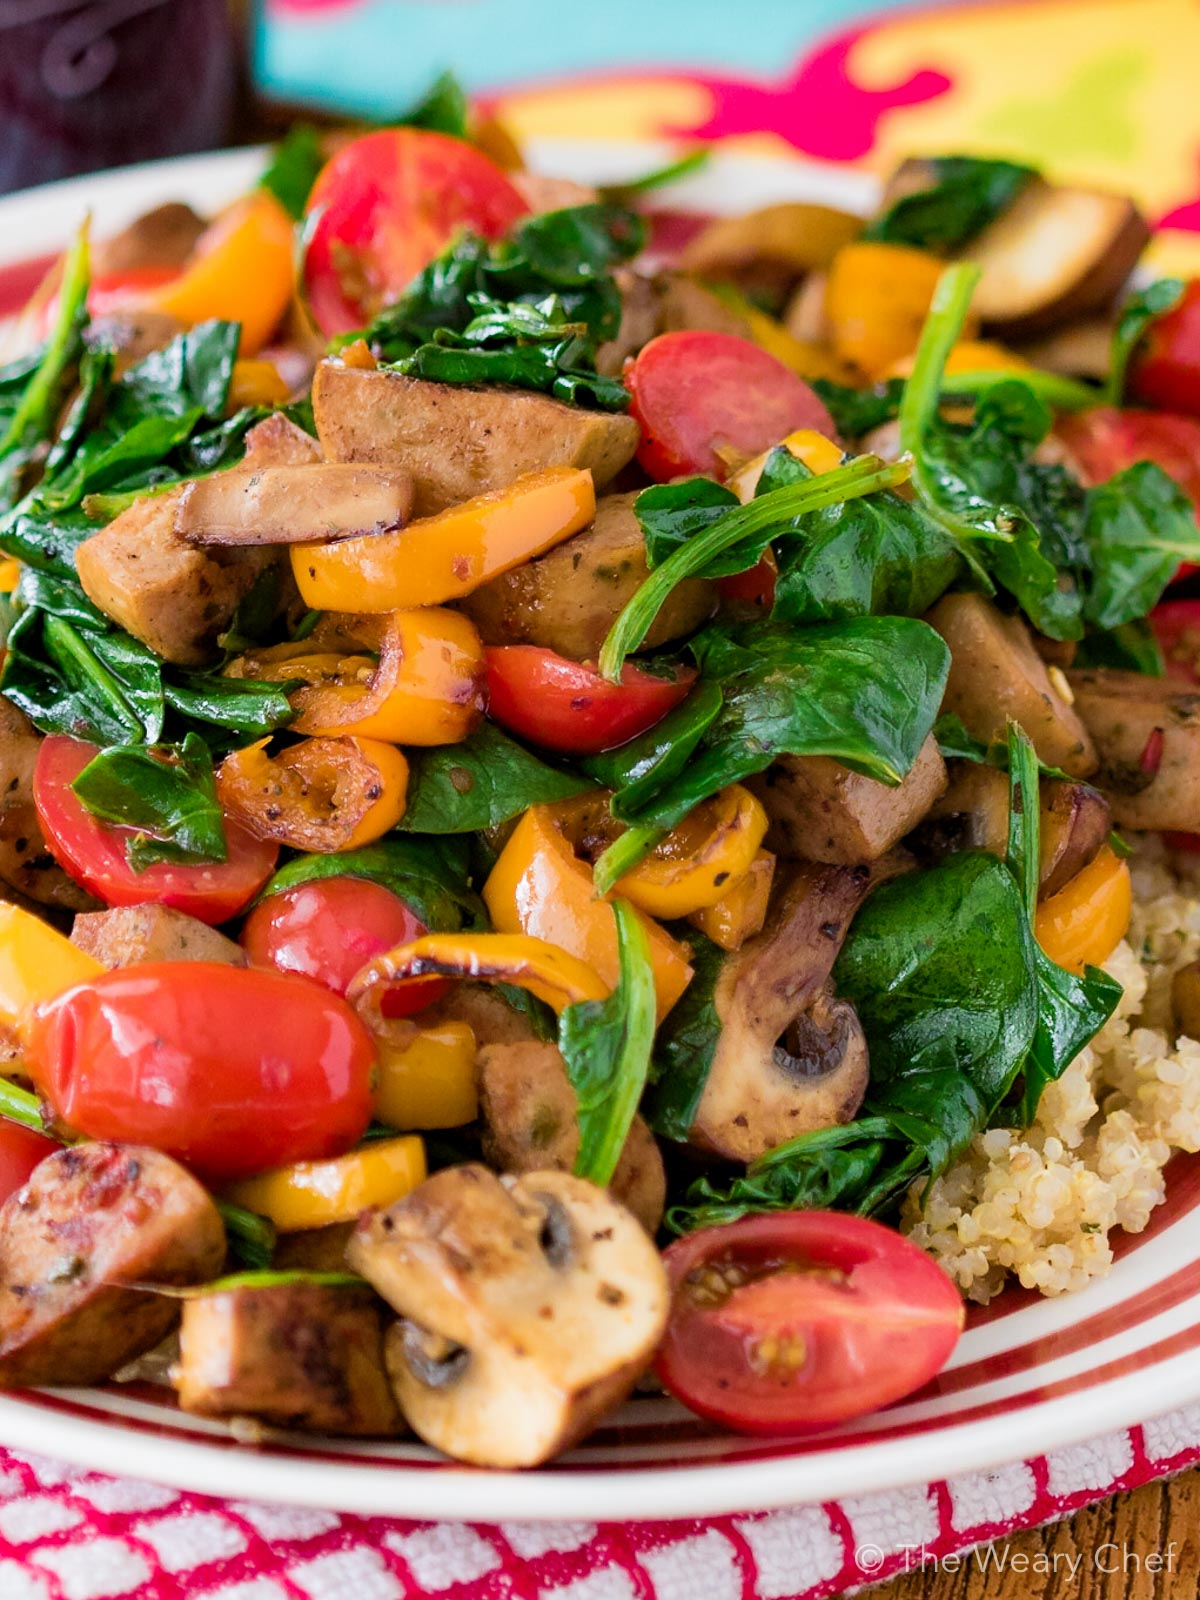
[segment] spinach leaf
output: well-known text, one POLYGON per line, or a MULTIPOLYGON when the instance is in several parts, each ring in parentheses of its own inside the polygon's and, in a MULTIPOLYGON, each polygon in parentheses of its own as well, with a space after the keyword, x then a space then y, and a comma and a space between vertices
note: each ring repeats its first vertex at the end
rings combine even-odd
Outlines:
POLYGON ((234 736, 234 748, 288 725, 296 716, 286 696, 290 684, 261 680, 227 678, 217 673, 185 672, 179 669, 166 669, 163 675, 163 694, 166 705, 203 731, 210 748, 223 747, 227 743, 216 730, 224 730, 234 736))
POLYGON ((1184 292, 1185 284, 1178 278, 1161 278, 1132 293, 1121 307, 1114 335, 1108 377, 1102 397, 1108 404, 1119 407, 1123 402, 1129 364, 1136 348, 1153 323, 1177 306, 1184 292))
POLYGON ((427 838, 400 838, 392 836, 360 849, 329 855, 302 855, 288 862, 274 874, 260 894, 260 900, 306 882, 341 876, 361 878, 383 885, 402 899, 431 932, 451 932, 487 926, 483 904, 469 886, 465 863, 453 846, 442 840, 427 838))
POLYGON ((211 755, 202 740, 190 733, 178 747, 114 746, 100 752, 70 785, 87 809, 104 821, 140 830, 126 848, 129 862, 138 872, 157 862, 221 862, 227 855, 221 808, 217 802, 211 755))
POLYGON ((464 89, 454 74, 447 70, 439 74, 425 94, 411 107, 394 120, 400 125, 433 130, 461 139, 466 139, 468 106, 464 89))
POLYGON ((590 780, 541 761, 493 725, 487 722, 460 744, 410 752, 411 767, 407 809, 399 827, 409 833, 444 835, 481 831, 512 819, 533 805, 566 799, 592 787, 590 780))
MULTIPOLYGON (((698 533, 707 529, 741 503, 733 492, 709 478, 691 477, 670 483, 654 485, 638 494, 634 507, 645 541, 647 564, 652 571, 698 533)), ((735 547, 719 553, 702 569, 705 577, 717 577, 743 571, 757 561, 761 553, 756 544, 743 554, 735 547)))
POLYGON ((615 817, 625 820, 638 814, 658 791, 678 777, 685 769, 695 749, 721 710, 724 697, 718 684, 702 679, 685 701, 651 729, 615 749, 581 760, 582 770, 603 787, 615 791, 609 807, 615 817))
POLYGON ((1114 629, 1089 632, 1079 644, 1073 664, 1077 669, 1107 667, 1140 672, 1154 676, 1163 676, 1165 669, 1162 653, 1149 620, 1143 617, 1120 625, 1114 629))
POLYGON ((840 384, 828 379, 818 378, 812 381, 811 386, 822 400, 832 416, 839 434, 846 439, 856 439, 897 418, 905 386, 904 379, 890 379, 862 389, 840 384))
POLYGON ((612 907, 616 924, 619 971, 618 985, 606 1000, 580 1002, 564 1009, 559 1022, 559 1045, 576 1098, 580 1141, 574 1167, 575 1174, 605 1187, 610 1182, 618 1164, 647 1079, 656 1025, 656 993, 646 928, 629 903, 617 899, 612 907))
POLYGON ((273 149, 268 165, 259 181, 259 186, 273 195, 291 218, 297 222, 303 217, 314 183, 326 160, 319 131, 311 124, 297 123, 273 149))
POLYGON ((1114 629, 1144 616, 1157 602, 1181 561, 1200 561, 1200 532, 1192 504, 1181 488, 1158 465, 1145 461, 1136 463, 1088 491, 1084 527, 1090 569, 1084 611, 1089 622, 1099 629, 1114 629))
POLYGON ((276 1227, 269 1219, 225 1199, 214 1197, 214 1202, 220 1214, 226 1230, 230 1250, 237 1261, 246 1268, 255 1271, 263 1271, 270 1267, 277 1241, 276 1227))
POLYGON ((643 195, 670 185, 697 173, 709 164, 712 154, 711 147, 703 146, 688 152, 679 158, 631 179, 602 186, 599 191, 602 199, 609 203, 626 204, 643 195))
POLYGON ((966 244, 1002 215, 1037 174, 1033 168, 1013 162, 968 156, 948 156, 927 159, 920 164, 929 170, 930 182, 919 189, 900 196, 881 215, 868 223, 862 236, 866 239, 905 245, 946 255, 966 244))
POLYGON ((687 1140, 707 1079, 722 1027, 715 1008, 714 990, 726 958, 725 952, 703 935, 687 930, 693 977, 660 1026, 655 1040, 648 1093, 642 1110, 652 1130, 670 1140, 687 1140))

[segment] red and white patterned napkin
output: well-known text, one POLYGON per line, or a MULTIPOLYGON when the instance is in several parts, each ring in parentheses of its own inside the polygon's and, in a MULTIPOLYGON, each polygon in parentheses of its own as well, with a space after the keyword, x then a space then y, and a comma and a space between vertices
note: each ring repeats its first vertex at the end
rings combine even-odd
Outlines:
POLYGON ((920 1487, 782 1511, 684 1522, 607 1525, 580 1523, 434 1524, 240 1502, 226 1502, 0 1450, 0 1600, 697 1600, 817 1600, 1070 1514, 1084 1505, 1200 1463, 1200 1405, 1087 1443, 1002 1468, 920 1487))

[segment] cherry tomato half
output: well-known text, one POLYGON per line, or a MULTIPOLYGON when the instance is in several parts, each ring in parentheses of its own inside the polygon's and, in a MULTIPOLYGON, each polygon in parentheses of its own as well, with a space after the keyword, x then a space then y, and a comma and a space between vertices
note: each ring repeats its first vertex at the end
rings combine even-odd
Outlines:
POLYGON ((1138 461, 1151 460, 1174 478, 1193 501, 1200 507, 1200 422, 1190 417, 1161 412, 1097 407, 1060 417, 1055 427, 1074 457, 1087 484, 1100 483, 1138 461))
POLYGON ((490 716, 502 726, 533 743, 561 753, 592 754, 620 746, 656 724, 688 695, 697 675, 691 666, 678 666, 671 677, 657 676, 629 662, 624 666, 620 684, 609 683, 589 664, 572 661, 538 645, 489 647, 485 652, 490 716))
POLYGON ((349 142, 330 160, 316 180, 308 205, 311 230, 303 264, 308 303, 321 331, 331 336, 362 327, 381 306, 391 302, 440 252, 455 233, 467 229, 492 240, 502 237, 529 209, 519 192, 488 158, 461 140, 433 131, 403 128, 378 131, 349 142))
POLYGON ((94 1138, 149 1145, 182 1160, 210 1182, 230 1181, 289 1163, 338 1155, 358 1141, 369 1122, 375 1048, 368 1032, 347 1003, 317 985, 278 973, 205 962, 162 962, 117 969, 74 987, 36 1009, 27 1030, 27 1068, 36 1085, 66 1124, 94 1138))
POLYGON ((76 882, 110 906, 156 903, 170 906, 211 924, 222 923, 242 909, 270 877, 278 855, 278 845, 257 839, 233 820, 226 819, 227 858, 223 863, 199 864, 157 863, 139 872, 130 865, 125 851, 136 830, 105 824, 88 811, 69 786, 98 752, 97 747, 66 735, 50 735, 40 745, 33 780, 34 800, 45 837, 53 855, 76 882))
POLYGON ((657 482, 696 473, 724 479, 730 468, 719 452, 725 448, 746 459, 762 453, 796 430, 812 429, 834 438, 837 429, 825 405, 810 387, 778 359, 750 341, 727 333, 690 330, 665 333, 651 340, 626 368, 625 381, 631 395, 631 411, 643 431, 637 460, 657 482))
POLYGON ((1150 613, 1150 622, 1161 651, 1167 676, 1200 689, 1200 598, 1164 601, 1150 613))
MULTIPOLYGON (((344 995, 354 975, 374 957, 394 947, 411 942, 429 931, 400 897, 376 882, 350 876, 337 876, 302 883, 269 896, 248 914, 239 940, 253 963, 313 979, 339 995, 344 995)), ((384 1017, 405 1017, 433 1003, 452 988, 450 980, 434 978, 415 980, 394 987, 382 999, 384 1017)))
POLYGON ((660 1380, 693 1411, 742 1432, 784 1434, 815 1430, 883 1407, 917 1390, 940 1370, 952 1351, 964 1324, 964 1306, 957 1289, 930 1257, 890 1228, 855 1216, 811 1211, 759 1215, 689 1234, 668 1247, 664 1256, 672 1289, 671 1317, 655 1366, 660 1380))
POLYGON ((62 1148, 58 1142, 33 1130, 9 1121, 0 1121, 0 1203, 21 1188, 42 1160, 62 1148))
POLYGON ((1153 322, 1135 354, 1129 374, 1129 389, 1133 398, 1147 405, 1200 417, 1200 281, 1194 280, 1187 284, 1180 299, 1173 309, 1153 322))

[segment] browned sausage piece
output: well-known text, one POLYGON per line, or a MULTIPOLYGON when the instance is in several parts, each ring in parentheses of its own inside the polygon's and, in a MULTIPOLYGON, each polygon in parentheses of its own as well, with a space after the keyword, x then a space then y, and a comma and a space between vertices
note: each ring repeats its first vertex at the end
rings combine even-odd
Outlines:
POLYGON ((414 478, 414 516, 423 517, 484 493, 505 488, 524 473, 551 466, 590 468, 598 490, 632 459, 640 438, 638 426, 628 415, 583 410, 534 392, 460 387, 415 379, 383 370, 362 370, 328 359, 317 367, 311 397, 321 445, 328 460, 404 468, 414 478))
POLYGON ((404 1427, 384 1368, 382 1316, 376 1296, 367 1288, 298 1282, 267 1287, 238 1287, 199 1296, 184 1302, 180 1332, 180 1356, 173 1375, 182 1410, 210 1417, 250 1416, 277 1427, 359 1436, 397 1435, 404 1427))
POLYGON ((213 928, 180 911, 162 905, 122 906, 76 916, 71 933, 71 941, 110 969, 146 962, 171 961, 202 961, 244 965, 246 958, 240 946, 213 928))
POLYGON ((170 1329, 179 1315, 179 1301, 122 1285, 150 1282, 178 1286, 203 1282, 217 1275, 225 1256, 224 1226, 212 1200, 198 1182, 171 1158, 147 1148, 98 1142, 69 1147, 44 1159, 25 1186, 0 1206, 0 1387, 91 1384, 106 1379, 123 1364, 153 1347, 170 1329))
POLYGON ((33 772, 42 739, 29 719, 8 699, 0 695, 0 880, 19 893, 45 906, 69 910, 83 910, 98 903, 59 867, 46 845, 33 797, 33 772))
POLYGON ((1099 751, 1100 771, 1095 780, 1108 799, 1116 824, 1138 829, 1200 832, 1200 693, 1171 679, 1112 669, 1075 670, 1068 675, 1077 709, 1099 751))
POLYGON ((322 458, 318 442, 281 412, 274 412, 250 429, 246 436, 242 467, 255 469, 279 466, 303 466, 319 463, 322 458))

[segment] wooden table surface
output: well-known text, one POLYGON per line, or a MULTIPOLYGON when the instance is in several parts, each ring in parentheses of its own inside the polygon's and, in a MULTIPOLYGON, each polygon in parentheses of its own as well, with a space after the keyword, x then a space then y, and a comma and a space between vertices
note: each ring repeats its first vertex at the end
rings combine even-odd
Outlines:
POLYGON ((1174 1600, 1200 1593, 1200 1468, 1167 1482, 1151 1484, 1091 1507, 1058 1524, 1020 1534, 957 1558, 956 1570, 930 1566, 861 1592, 872 1600, 1174 1600))

